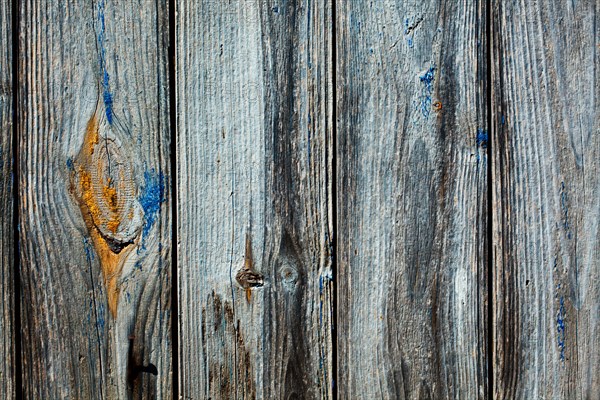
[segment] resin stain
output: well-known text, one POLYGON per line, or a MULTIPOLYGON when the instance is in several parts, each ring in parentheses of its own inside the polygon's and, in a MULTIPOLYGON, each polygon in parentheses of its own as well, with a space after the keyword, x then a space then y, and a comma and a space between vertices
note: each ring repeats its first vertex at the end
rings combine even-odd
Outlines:
MULTIPOLYGON (((78 203, 90 237, 101 267, 107 292, 109 309, 112 315, 116 316, 118 303, 119 291, 118 281, 125 262, 134 247, 142 227, 142 210, 136 199, 136 186, 131 167, 128 160, 131 156, 124 148, 117 136, 113 132, 104 114, 97 108, 87 124, 82 147, 78 155, 71 162, 71 191, 78 203)), ((87 258, 91 259, 90 250, 86 245, 87 258)))
POLYGON ((246 233, 246 244, 244 262, 244 267, 236 274, 236 280, 240 285, 241 287, 245 289, 247 302, 251 301, 252 288, 264 286, 264 278, 262 274, 256 272, 254 268, 254 263, 253 259, 251 237, 250 233, 246 233))

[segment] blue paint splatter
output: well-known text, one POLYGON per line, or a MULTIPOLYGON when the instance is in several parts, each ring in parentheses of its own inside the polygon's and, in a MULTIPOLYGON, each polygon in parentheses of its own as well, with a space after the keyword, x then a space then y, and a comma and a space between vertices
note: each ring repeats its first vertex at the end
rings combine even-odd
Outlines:
POLYGON ((426 71, 419 76, 420 81, 423 85, 421 100, 421 110, 422 114, 426 119, 430 115, 432 100, 431 96, 433 92, 433 84, 435 77, 435 67, 432 66, 426 71))
POLYGON ((504 115, 501 115, 501 124, 504 125, 505 123, 505 119, 504 115))
POLYGON ((66 161, 67 168, 71 171, 75 170, 74 169, 74 165, 72 157, 69 157, 66 161))
POLYGON ((487 148, 489 139, 488 132, 482 128, 478 128, 477 130, 476 139, 476 158, 477 164, 479 164, 481 157, 479 150, 480 148, 485 149, 487 148))
POLYGON ((358 20, 357 20, 355 16, 351 14, 350 17, 350 25, 355 32, 358 33, 360 32, 361 26, 361 22, 358 20))
POLYGON ((478 128, 477 132, 476 141, 477 147, 486 148, 487 148, 488 142, 488 135, 487 131, 481 128, 478 128))
POLYGON ((158 173, 153 169, 144 172, 144 176, 145 184, 142 186, 139 200, 144 212, 144 222, 142 234, 142 242, 141 249, 145 248, 144 241, 155 223, 157 216, 160 210, 160 206, 165 200, 164 194, 165 188, 164 181, 164 177, 162 173, 158 173))
POLYGON ((105 18, 104 14, 105 4, 104 0, 99 0, 98 5, 98 16, 100 25, 98 35, 98 47, 100 52, 99 57, 100 66, 102 77, 103 99, 105 106, 105 111, 108 122, 112 125, 113 119, 113 96, 110 91, 109 81, 110 79, 107 68, 105 44, 105 18))
POLYGON ((565 339, 565 314, 564 299, 562 296, 560 299, 560 306, 556 321, 557 325, 557 330, 558 336, 557 338, 558 342, 558 346, 560 350, 560 357, 561 361, 564 361, 565 339))

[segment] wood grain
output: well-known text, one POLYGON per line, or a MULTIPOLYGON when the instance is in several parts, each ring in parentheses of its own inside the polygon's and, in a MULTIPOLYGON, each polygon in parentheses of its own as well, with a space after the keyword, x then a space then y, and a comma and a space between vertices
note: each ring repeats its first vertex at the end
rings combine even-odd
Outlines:
POLYGON ((13 324, 14 318, 14 263, 13 188, 13 104, 13 76, 12 65, 13 61, 12 30, 12 2, 8 0, 0 0, 0 129, 1 133, 0 138, 0 212, 2 216, 0 220, 0 372, 0 398, 9 399, 15 396, 15 341, 13 324))
POLYGON ((488 394, 486 358, 487 288, 487 156, 485 2, 389 1, 356 2, 336 1, 337 77, 338 265, 338 374, 340 398, 486 398, 488 394))
POLYGON ((329 2, 300 0, 284 2, 245 0, 226 2, 205 0, 196 2, 177 1, 176 40, 177 79, 178 229, 178 283, 180 318, 179 334, 180 392, 183 399, 276 398, 332 398, 332 342, 331 197, 332 116, 331 67, 331 12, 329 2))
POLYGON ((498 67, 494 69, 494 131, 493 135, 494 163, 494 319, 495 323, 494 374, 495 399, 535 398, 600 399, 600 376, 597 370, 600 363, 600 234, 600 153, 599 104, 600 84, 597 73, 600 57, 599 2, 591 0, 572 2, 554 0, 542 2, 499 1, 493 9, 493 56, 498 67))
POLYGON ((102 0, 68 3, 27 0, 20 3, 19 105, 21 118, 19 126, 21 255, 24 398, 154 398, 171 398, 170 295, 171 207, 170 203, 168 86, 167 75, 168 11, 165 1, 138 1, 102 0))

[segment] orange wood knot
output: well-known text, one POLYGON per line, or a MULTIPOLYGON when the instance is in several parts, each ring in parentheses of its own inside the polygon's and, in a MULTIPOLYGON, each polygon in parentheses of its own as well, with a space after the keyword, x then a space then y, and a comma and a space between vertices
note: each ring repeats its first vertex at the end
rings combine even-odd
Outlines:
POLYGON ((442 103, 439 101, 437 101, 433 103, 433 105, 434 111, 438 112, 438 111, 442 110, 442 103))
POLYGON ((247 232, 246 239, 246 246, 245 251, 244 266, 240 269, 236 275, 236 280, 241 287, 245 289, 248 304, 251 300, 252 288, 264 286, 264 276, 254 270, 254 265, 252 251, 251 235, 247 232))
POLYGON ((127 256, 131 253, 140 234, 143 223, 143 213, 136 196, 136 186, 129 160, 131 155, 107 121, 103 113, 97 109, 88 122, 82 147, 74 161, 71 178, 71 190, 78 203, 88 230, 99 258, 107 290, 109 308, 113 316, 116 316, 119 295, 118 280, 127 256))

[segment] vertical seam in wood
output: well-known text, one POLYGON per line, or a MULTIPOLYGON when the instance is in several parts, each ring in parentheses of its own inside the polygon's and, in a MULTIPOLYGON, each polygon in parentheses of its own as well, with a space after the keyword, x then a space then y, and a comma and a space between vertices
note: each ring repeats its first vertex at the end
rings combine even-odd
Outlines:
POLYGON ((332 303, 333 315, 332 328, 333 332, 332 337, 332 395, 334 399, 338 399, 338 387, 339 383, 338 370, 338 355, 339 325, 337 320, 338 312, 337 313, 338 306, 337 302, 338 296, 338 270, 337 265, 338 243, 338 236, 337 205, 338 201, 337 194, 337 96, 337 49, 336 0, 331 0, 331 18, 332 24, 331 33, 332 39, 331 50, 331 63, 332 107, 332 141, 331 170, 333 182, 331 186, 332 196, 333 244, 331 266, 333 279, 332 286, 332 303))
POLYGON ((14 311, 13 315, 14 321, 13 327, 14 331, 14 349, 12 352, 14 373, 15 395, 16 399, 23 399, 21 343, 21 296, 20 271, 19 228, 20 215, 19 214, 19 182, 20 178, 19 169, 19 143, 18 139, 19 117, 19 97, 18 99, 19 75, 19 15, 20 5, 19 0, 12 0, 11 9, 12 30, 11 34, 12 48, 12 100, 13 104, 12 113, 13 120, 12 127, 12 164, 13 226, 13 277, 14 281, 13 290, 13 303, 14 311))
POLYGON ((492 64, 493 60, 492 53, 491 33, 492 15, 492 1, 485 1, 486 11, 485 10, 486 17, 485 31, 486 43, 486 76, 487 128, 489 137, 487 143, 487 223, 486 221, 487 229, 486 235, 487 239, 486 247, 487 283, 487 329, 486 340, 487 344, 486 353, 486 358, 488 387, 487 398, 493 398, 494 383, 493 364, 494 334, 493 328, 494 324, 493 317, 494 298, 493 293, 493 213, 493 164, 492 135, 496 133, 493 129, 494 123, 492 100, 492 64))
POLYGON ((171 232, 171 307, 172 311, 171 316, 172 387, 173 393, 172 399, 179 399, 179 372, 178 357, 179 353, 178 336, 179 325, 178 310, 178 291, 179 287, 178 280, 178 240, 177 235, 178 229, 177 210, 178 206, 177 193, 177 159, 176 155, 177 139, 176 94, 176 72, 175 55, 176 57, 175 44, 176 35, 175 28, 175 0, 168 0, 169 40, 168 54, 169 98, 170 152, 171 197, 172 201, 171 206, 172 215, 171 232))

